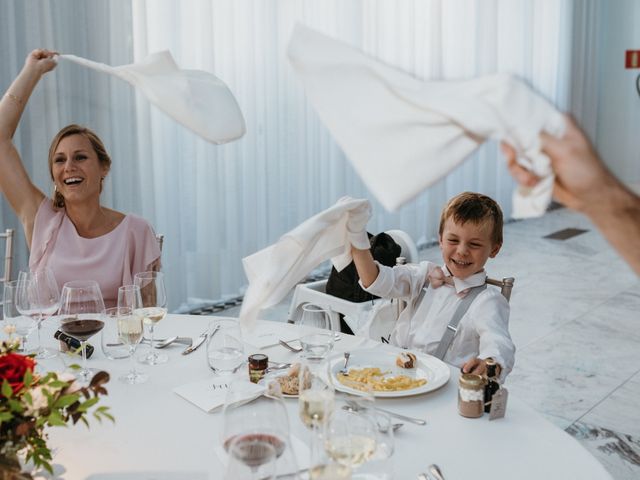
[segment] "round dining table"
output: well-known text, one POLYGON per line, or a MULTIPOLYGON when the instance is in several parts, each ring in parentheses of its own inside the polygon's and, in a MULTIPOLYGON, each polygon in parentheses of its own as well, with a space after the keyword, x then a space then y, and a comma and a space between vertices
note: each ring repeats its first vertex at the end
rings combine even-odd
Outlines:
MULTIPOLYGON (((221 409, 208 413, 176 393, 174 389, 191 383, 215 379, 216 375, 209 367, 206 355, 206 344, 188 355, 183 355, 184 345, 175 344, 162 350, 170 356, 167 363, 153 366, 138 364, 137 368, 148 375, 147 383, 130 385, 119 382, 118 377, 130 370, 130 359, 109 360, 102 354, 99 334, 89 340, 96 348, 87 366, 107 371, 112 378, 106 385, 108 396, 102 397, 99 405, 108 405, 116 422, 90 420, 90 428, 81 424, 66 428, 49 428, 49 444, 54 450, 55 478, 73 480, 175 480, 179 479, 210 480, 224 478, 225 469, 218 454, 222 424, 221 409)), ((379 407, 427 420, 426 426, 405 423, 395 436, 395 450, 391 459, 395 480, 413 480, 431 464, 438 464, 446 480, 611 479, 604 467, 572 437, 552 424, 518 398, 509 397, 505 417, 490 421, 487 414, 474 420, 460 416, 457 409, 458 369, 450 367, 450 378, 442 387, 430 392, 399 398, 378 398, 375 403, 379 407)), ((245 354, 264 353, 275 362, 293 362, 298 355, 276 344, 279 339, 292 340, 301 336, 303 328, 282 322, 259 321, 254 329, 243 336, 245 354)), ((157 339, 174 335, 198 338, 217 317, 170 314, 155 326, 157 339)), ((334 352, 355 351, 362 348, 389 349, 393 347, 360 337, 340 333, 340 339, 334 343, 334 352)), ((297 398, 284 398, 292 434, 306 442, 310 435, 298 417, 297 398)), ((338 406, 343 395, 338 393, 335 400, 338 406)))

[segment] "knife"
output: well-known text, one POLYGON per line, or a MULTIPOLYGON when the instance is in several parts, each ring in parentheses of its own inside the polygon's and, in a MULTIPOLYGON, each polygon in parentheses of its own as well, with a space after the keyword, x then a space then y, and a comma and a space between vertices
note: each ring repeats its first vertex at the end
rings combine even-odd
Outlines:
MULTIPOLYGON (((199 337, 193 344, 185 349, 182 353, 182 355, 187 355, 193 352, 199 348, 207 339, 208 335, 207 331, 204 331, 199 337)), ((211 336, 212 336, 218 331, 219 327, 219 325, 211 332, 211 336)))

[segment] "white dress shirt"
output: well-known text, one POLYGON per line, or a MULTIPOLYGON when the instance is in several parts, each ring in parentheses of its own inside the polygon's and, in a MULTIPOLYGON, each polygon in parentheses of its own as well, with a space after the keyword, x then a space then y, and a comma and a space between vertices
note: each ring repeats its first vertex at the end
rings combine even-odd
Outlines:
MULTIPOLYGON (((446 284, 436 289, 428 284, 428 273, 437 266, 433 263, 424 261, 418 264, 403 265, 391 268, 378 263, 379 273, 375 281, 365 290, 377 296, 388 298, 401 298, 407 301, 407 307, 403 310, 391 335, 391 344, 420 351, 430 354, 434 354, 449 322, 452 318, 461 300, 457 293, 469 288, 484 284, 487 275, 484 270, 465 279, 454 278, 455 287, 446 284), (425 293, 420 301, 420 294, 424 289, 425 293)), ((457 332, 444 358, 447 363, 461 367, 466 361, 477 357, 483 359, 491 357, 502 367, 501 376, 502 381, 513 368, 515 348, 508 330, 510 306, 498 289, 488 287, 477 296, 459 323, 457 332)), ((446 276, 452 276, 444 265, 442 269, 446 276)))

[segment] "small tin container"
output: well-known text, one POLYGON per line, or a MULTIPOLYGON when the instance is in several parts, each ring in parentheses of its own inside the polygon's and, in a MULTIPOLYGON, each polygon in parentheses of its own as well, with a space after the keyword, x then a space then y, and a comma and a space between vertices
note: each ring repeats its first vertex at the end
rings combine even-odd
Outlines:
POLYGON ((263 354, 253 354, 248 357, 249 380, 254 383, 258 383, 264 376, 268 366, 268 356, 263 354))
POLYGON ((476 418, 483 416, 484 406, 484 393, 485 381, 484 376, 472 374, 461 374, 459 379, 458 402, 458 411, 460 415, 470 418, 476 418))

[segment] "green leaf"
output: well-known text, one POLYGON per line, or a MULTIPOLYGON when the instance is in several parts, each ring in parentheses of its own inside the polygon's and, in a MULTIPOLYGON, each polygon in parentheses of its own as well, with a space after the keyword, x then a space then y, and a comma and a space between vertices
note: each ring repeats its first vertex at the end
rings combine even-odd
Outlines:
POLYGON ((53 405, 54 410, 55 409, 60 409, 68 406, 73 404, 74 403, 79 399, 79 395, 74 393, 74 394, 63 395, 58 398, 53 405))
POLYGON ((89 408, 90 408, 94 405, 99 401, 99 397, 95 397, 87 400, 80 405, 77 410, 79 412, 87 412, 89 408))
POLYGON ((49 425, 54 426, 65 426, 66 424, 61 415, 58 411, 55 410, 50 413, 48 417, 48 421, 49 425))
POLYGON ((6 379, 3 379, 1 390, 2 395, 8 399, 12 397, 13 395, 13 391, 9 383, 6 379))
POLYGON ((29 388, 32 384, 33 380, 33 376, 31 371, 30 370, 26 370, 23 381, 25 386, 25 388, 29 388))

